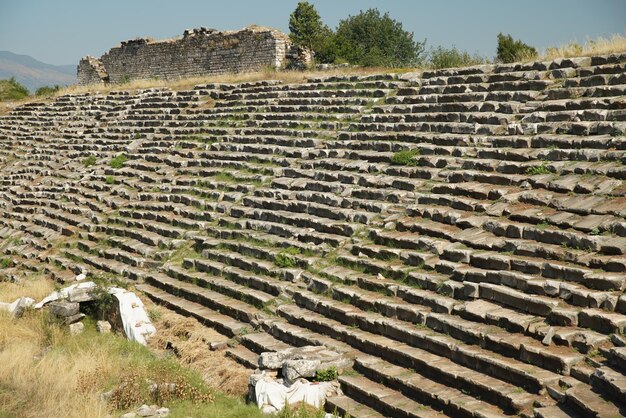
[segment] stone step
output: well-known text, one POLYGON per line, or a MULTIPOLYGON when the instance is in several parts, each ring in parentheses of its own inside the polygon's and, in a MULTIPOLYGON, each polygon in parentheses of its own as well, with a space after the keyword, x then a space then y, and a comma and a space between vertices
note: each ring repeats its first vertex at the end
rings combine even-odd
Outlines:
POLYGON ((355 359, 355 369, 369 379, 383 384, 387 387, 393 389, 414 400, 441 411, 449 416, 460 417, 505 417, 505 412, 496 407, 466 394, 459 389, 443 385, 432 380, 427 377, 371 356, 364 356, 355 359))
POLYGON ((196 303, 206 306, 216 311, 232 317, 243 322, 255 324, 266 315, 261 311, 245 303, 216 292, 203 288, 192 283, 183 282, 165 275, 157 273, 150 273, 145 277, 146 283, 155 286, 196 303))
MULTIPOLYGON (((559 379, 560 375, 511 358, 496 354, 487 347, 467 344, 454 338, 459 335, 449 335, 437 320, 445 316, 430 313, 424 316, 435 332, 419 327, 407 330, 406 322, 392 319, 386 319, 377 314, 363 312, 350 306, 297 290, 294 294, 294 299, 298 305, 349 326, 354 326, 363 331, 379 335, 446 357, 459 364, 501 379, 506 379, 535 393, 539 392, 549 384, 559 379)), ((518 356, 527 361, 532 360, 541 364, 557 363, 553 368, 566 365, 569 372, 569 366, 581 360, 581 356, 574 356, 560 361, 556 352, 550 356, 546 355, 529 344, 528 351, 518 356)))
POLYGON ((385 416, 371 408, 354 400, 347 396, 341 395, 326 398, 325 411, 338 416, 358 418, 384 418, 385 416))
POLYGON ((280 351, 292 348, 292 345, 286 343, 277 339, 266 333, 253 333, 251 334, 247 334, 240 336, 240 342, 247 348, 256 354, 260 354, 264 352, 271 352, 280 351))
POLYGON ((605 399, 600 395, 596 393, 590 388, 583 384, 581 384, 566 390, 565 395, 565 403, 583 416, 606 417, 613 417, 624 416, 626 410, 605 399))
POLYGON ((339 379, 343 392, 358 402, 366 405, 386 416, 400 417, 405 418, 426 418, 443 417, 446 416, 421 404, 413 400, 364 377, 360 376, 342 375, 339 379))
POLYGON ((510 384, 457 364, 448 359, 391 339, 354 329, 315 313, 293 306, 283 306, 278 309, 278 313, 290 322, 324 334, 336 339, 343 341, 353 347, 368 354, 374 355, 399 366, 420 371, 428 377, 443 384, 465 388, 471 394, 505 409, 521 410, 533 404, 533 395, 510 384))
POLYGON ((250 328, 249 324, 238 321, 228 316, 220 314, 199 304, 171 294, 159 288, 146 284, 140 284, 135 287, 141 291, 157 303, 159 303, 183 315, 193 317, 203 324, 213 328, 223 334, 232 337, 248 332, 250 328))
POLYGON ((259 355, 251 351, 247 348, 241 345, 236 345, 238 346, 227 348, 225 351, 226 356, 230 357, 242 365, 250 369, 254 370, 258 368, 258 363, 259 355))

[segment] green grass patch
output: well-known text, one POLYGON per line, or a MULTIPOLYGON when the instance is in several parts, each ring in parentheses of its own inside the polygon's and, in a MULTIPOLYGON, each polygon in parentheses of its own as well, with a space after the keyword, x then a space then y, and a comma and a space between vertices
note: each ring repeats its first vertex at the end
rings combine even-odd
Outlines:
POLYGON ((326 369, 324 369, 316 370, 314 380, 318 382, 325 382, 332 381, 337 379, 339 374, 337 368, 333 366, 326 369))
POLYGON ((542 165, 535 166, 531 166, 526 169, 526 174, 531 175, 540 175, 551 174, 551 171, 547 168, 545 164, 540 164, 542 165))
POLYGON ((297 259, 295 256, 300 254, 300 249, 296 247, 287 247, 279 252, 276 256, 274 260, 275 265, 281 268, 293 268, 297 266, 297 259))
POLYGON ((420 153, 420 149, 412 149, 410 150, 405 150, 394 153, 391 159, 392 164, 396 165, 413 166, 419 165, 415 159, 420 153))
POLYGON ((92 166, 96 164, 97 160, 95 156, 91 155, 83 160, 83 164, 85 168, 92 166))
POLYGON ((110 167, 114 169, 121 169, 128 160, 128 157, 124 154, 120 154, 112 159, 109 164, 110 167))

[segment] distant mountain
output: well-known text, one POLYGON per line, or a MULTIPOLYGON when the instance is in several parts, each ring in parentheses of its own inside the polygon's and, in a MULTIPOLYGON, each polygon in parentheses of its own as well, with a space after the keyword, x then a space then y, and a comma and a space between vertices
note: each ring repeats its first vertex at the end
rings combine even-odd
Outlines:
POLYGON ((8 51, 0 51, 0 79, 7 79, 13 77, 19 82, 28 88, 32 94, 37 88, 44 86, 52 86, 57 84, 63 86, 76 83, 76 65, 52 65, 41 62, 29 56, 16 54, 8 51))

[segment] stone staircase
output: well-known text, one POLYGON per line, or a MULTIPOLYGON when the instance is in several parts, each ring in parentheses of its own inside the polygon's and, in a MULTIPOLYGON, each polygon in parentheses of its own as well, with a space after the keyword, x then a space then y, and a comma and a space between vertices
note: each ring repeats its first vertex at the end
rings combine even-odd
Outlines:
POLYGON ((147 296, 172 309, 195 318, 233 339, 227 355, 254 369, 261 352, 306 345, 325 345, 354 360, 353 368, 339 376, 344 395, 329 400, 326 409, 355 417, 614 417, 626 414, 626 55, 397 74, 324 77, 293 85, 274 81, 200 85, 186 92, 161 89, 68 95, 49 102, 29 103, 0 118, 0 279, 21 280, 33 274, 45 274, 62 283, 77 275, 132 280, 147 296), (396 157, 403 153, 412 157, 402 165, 396 157))

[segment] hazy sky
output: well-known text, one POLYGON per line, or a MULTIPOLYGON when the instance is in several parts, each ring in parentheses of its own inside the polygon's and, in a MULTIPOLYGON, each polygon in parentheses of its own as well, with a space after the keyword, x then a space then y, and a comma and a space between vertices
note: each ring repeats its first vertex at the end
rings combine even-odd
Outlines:
MULTIPOLYGON (((239 29, 251 24, 274 27, 288 32, 288 16, 294 9, 299 0, 180 0, 176 1, 154 0, 0 0, 0 49, 28 55, 50 64, 77 64, 81 57, 88 54, 99 56, 123 40, 139 37, 167 38, 180 35, 185 29, 203 26, 224 30, 239 29)), ((624 34, 626 27, 626 0, 432 0, 428 1, 408 0, 313 0, 324 21, 333 28, 341 19, 369 8, 377 8, 403 23, 405 29, 414 32, 416 40, 427 38, 429 46, 453 46, 490 57, 495 55, 496 37, 499 32, 509 33, 541 50, 551 45, 616 33, 624 34)))

